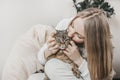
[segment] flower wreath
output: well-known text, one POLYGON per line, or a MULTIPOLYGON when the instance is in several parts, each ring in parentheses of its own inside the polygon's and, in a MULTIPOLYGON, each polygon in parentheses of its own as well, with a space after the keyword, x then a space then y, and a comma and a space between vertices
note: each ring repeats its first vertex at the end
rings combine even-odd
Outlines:
POLYGON ((104 10, 107 17, 110 18, 114 13, 115 15, 114 11, 114 8, 110 6, 111 5, 107 2, 104 1, 106 0, 84 0, 80 2, 78 2, 75 0, 73 0, 75 8, 76 8, 77 12, 78 14, 78 12, 91 7, 103 9, 104 10))

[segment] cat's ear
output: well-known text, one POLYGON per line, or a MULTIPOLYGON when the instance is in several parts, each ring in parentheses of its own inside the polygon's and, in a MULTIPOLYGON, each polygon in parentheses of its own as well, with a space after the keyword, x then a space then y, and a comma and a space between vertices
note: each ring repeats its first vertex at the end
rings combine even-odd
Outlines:
POLYGON ((56 30, 56 32, 59 32, 59 30, 56 30))
POLYGON ((65 32, 66 33, 69 31, 66 29, 65 32))

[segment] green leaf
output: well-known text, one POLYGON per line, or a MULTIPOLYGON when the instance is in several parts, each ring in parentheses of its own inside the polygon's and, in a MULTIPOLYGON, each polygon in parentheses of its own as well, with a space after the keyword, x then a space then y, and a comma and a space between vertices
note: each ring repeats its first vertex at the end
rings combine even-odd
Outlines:
POLYGON ((103 9, 106 13, 107 17, 109 17, 114 14, 116 14, 114 12, 114 8, 111 8, 111 4, 110 6, 108 2, 105 2, 105 0, 84 0, 80 2, 79 1, 76 5, 76 0, 73 0, 75 7, 77 11, 78 12, 79 12, 85 9, 92 7, 103 9))

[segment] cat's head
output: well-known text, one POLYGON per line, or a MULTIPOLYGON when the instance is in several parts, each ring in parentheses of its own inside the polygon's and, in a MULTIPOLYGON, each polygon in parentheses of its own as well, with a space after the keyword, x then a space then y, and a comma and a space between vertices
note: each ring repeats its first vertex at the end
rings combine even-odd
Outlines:
POLYGON ((55 38, 58 44, 59 44, 59 48, 62 50, 66 49, 70 41, 70 39, 68 35, 67 30, 56 30, 55 38))

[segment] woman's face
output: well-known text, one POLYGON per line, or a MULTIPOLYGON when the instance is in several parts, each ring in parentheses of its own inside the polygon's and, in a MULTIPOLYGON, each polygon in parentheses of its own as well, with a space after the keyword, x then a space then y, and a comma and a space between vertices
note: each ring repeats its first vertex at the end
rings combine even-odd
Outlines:
POLYGON ((68 28, 68 35, 74 42, 79 43, 83 43, 84 41, 85 36, 84 38, 85 34, 84 36, 84 20, 82 18, 78 18, 74 20, 72 24, 72 26, 71 24, 68 28))

